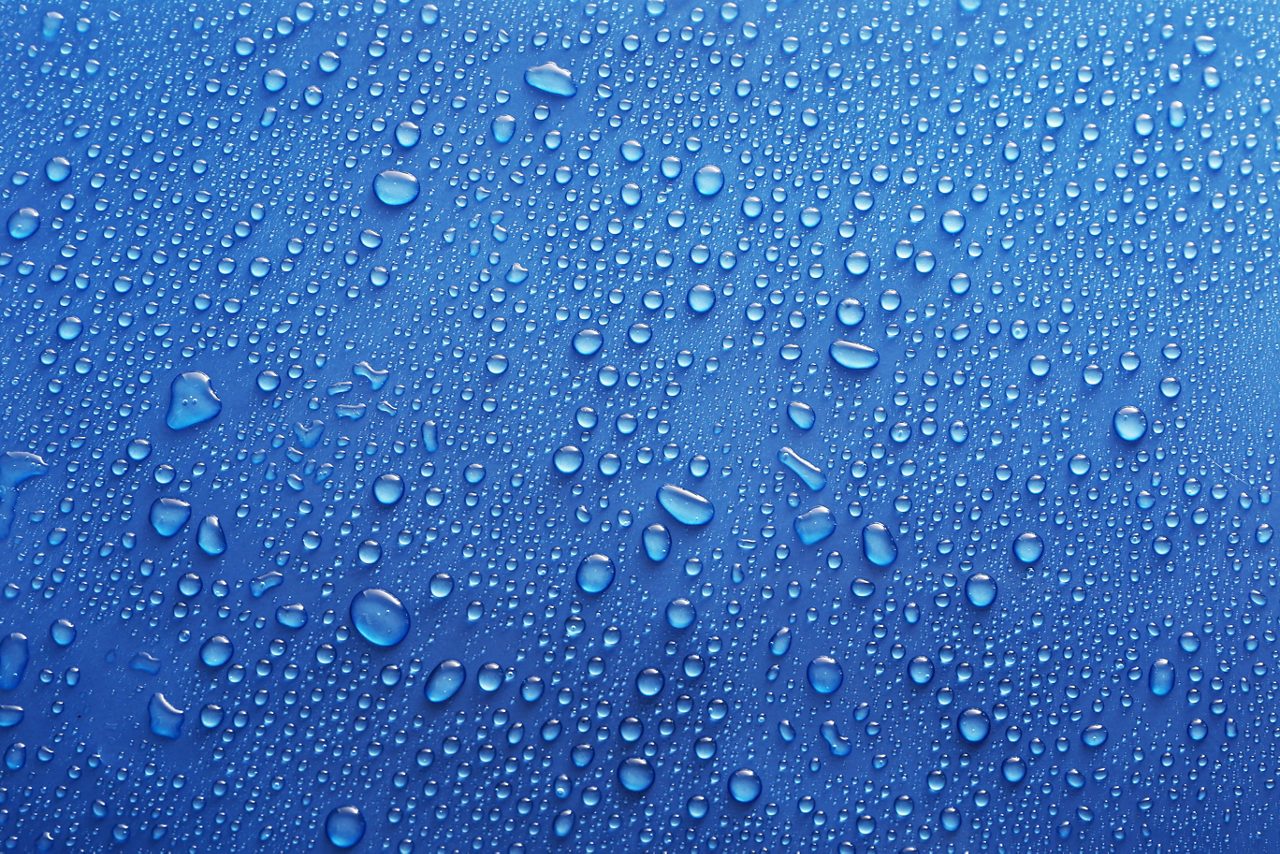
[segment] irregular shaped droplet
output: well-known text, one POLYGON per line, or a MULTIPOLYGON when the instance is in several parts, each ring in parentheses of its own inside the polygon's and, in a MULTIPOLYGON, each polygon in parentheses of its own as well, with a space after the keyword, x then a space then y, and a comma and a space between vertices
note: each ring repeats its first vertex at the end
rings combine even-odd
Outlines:
POLYGON ((20 451, 10 451, 0 455, 0 540, 5 539, 11 531, 16 511, 18 486, 31 478, 47 474, 48 466, 44 459, 32 453, 20 451))
POLYGON ((450 659, 441 662, 435 666, 427 678, 424 689, 426 699, 435 704, 441 704, 447 702, 457 694, 465 682, 466 672, 464 665, 458 660, 450 659))
POLYGON ((13 632, 0 639, 0 690, 14 690, 21 682, 26 671, 30 658, 29 643, 27 636, 20 632, 13 632))
POLYGON ((221 411, 222 403, 213 390, 211 378, 207 374, 197 371, 189 371, 181 374, 172 381, 170 392, 170 401, 166 418, 166 425, 173 430, 182 430, 208 421, 216 417, 221 411))
POLYGON ((148 702, 148 711, 149 725, 151 732, 157 736, 168 739, 176 739, 180 737, 186 711, 177 708, 167 699, 163 693, 155 692, 148 702))
POLYGON ((589 594, 596 595, 603 593, 613 583, 616 572, 614 562, 609 556, 596 553, 584 557, 579 564, 576 574, 576 581, 580 589, 589 594))
POLYGON ((830 345, 829 353, 832 359, 839 365, 847 369, 855 371, 864 371, 869 370, 877 366, 880 358, 877 350, 869 345, 842 339, 838 339, 830 345))
POLYGON ((325 834, 329 843, 340 849, 349 849, 360 843, 366 831, 366 822, 359 808, 354 805, 344 805, 331 810, 325 821, 325 834))
POLYGON ((11 728, 21 723, 25 716, 24 708, 18 705, 6 704, 0 706, 0 728, 11 728))
POLYGON ((191 505, 184 500, 167 497, 157 499, 152 503, 149 513, 149 520, 152 527, 159 536, 167 538, 175 536, 188 522, 192 514, 191 505))
POLYGON ((200 521, 197 531, 197 545, 204 554, 214 558, 226 552, 228 544, 226 535, 218 515, 207 515, 200 521))
POLYGON ((419 180, 414 174, 401 170, 389 169, 381 172, 374 179, 373 187, 375 195, 383 204, 393 207, 403 206, 411 203, 418 197, 420 190, 419 180))
POLYGON ((813 545, 827 539, 835 532, 837 525, 834 513, 827 507, 820 505, 797 516, 794 523, 794 529, 799 540, 805 545, 813 545))
POLYGON ((840 688, 843 682, 843 671, 841 666, 834 657, 824 655, 814 658, 809 664, 807 670, 807 676, 810 686, 815 692, 825 695, 832 694, 840 688))
POLYGON ((574 96, 577 91, 577 87, 573 82, 571 72, 552 61, 528 68, 524 76, 525 82, 533 88, 544 93, 566 98, 574 96))
POLYGON ((411 622, 409 612, 398 598, 387 591, 379 588, 370 588, 357 593, 350 604, 350 614, 354 627, 365 640, 379 647, 391 647, 401 642, 408 633, 411 622))
POLYGON ((826 477, 818 466, 805 458, 789 447, 784 447, 779 451, 778 459, 803 482, 812 491, 821 491, 826 485, 827 481, 826 477))
POLYGON ((714 506, 710 500, 699 494, 673 484, 665 484, 658 490, 657 497, 658 502, 676 521, 689 526, 703 526, 711 522, 715 514, 714 506))
POLYGON ((1126 405, 1117 409, 1113 416, 1113 428, 1116 435, 1121 439, 1127 442, 1136 442, 1142 439, 1147 430, 1147 420, 1145 414, 1137 406, 1126 405))
POLYGON ((872 565, 880 567, 887 567, 893 564, 897 559, 898 551, 895 538, 887 525, 882 522, 873 522, 863 527, 862 533, 862 549, 865 557, 872 565))

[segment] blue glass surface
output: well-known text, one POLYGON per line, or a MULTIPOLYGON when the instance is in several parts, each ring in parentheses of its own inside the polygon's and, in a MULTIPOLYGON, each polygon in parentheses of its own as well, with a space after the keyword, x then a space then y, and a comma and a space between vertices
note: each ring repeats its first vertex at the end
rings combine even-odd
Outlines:
POLYGON ((0 585, 0 843, 11 850, 321 851, 1280 851, 1275 475, 1280 397, 1280 270, 1276 245, 1278 10, 1272 3, 794 2, 530 2, 11 0, 0 5, 0 291, 0 585))

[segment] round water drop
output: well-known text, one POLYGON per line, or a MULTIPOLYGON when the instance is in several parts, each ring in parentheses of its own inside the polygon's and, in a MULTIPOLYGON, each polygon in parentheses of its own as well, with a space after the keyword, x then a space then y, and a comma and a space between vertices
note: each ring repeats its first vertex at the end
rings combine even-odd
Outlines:
POLYGON ((1161 697, 1166 696, 1172 691, 1176 681, 1176 670, 1170 659, 1160 658, 1153 661, 1148 674, 1148 683, 1149 689, 1153 695, 1161 697))
POLYGON ((942 215, 941 222, 942 229, 947 233, 953 235, 957 234, 965 228, 966 222, 964 215, 960 211, 954 210, 948 210, 942 215))
POLYGON ((464 665, 458 660, 450 659, 441 662, 432 670, 426 681, 424 691, 426 699, 435 704, 441 704, 446 702, 456 695, 466 681, 466 671, 464 665))
POLYGON ((388 169, 383 171, 377 175, 374 181, 374 191, 378 199, 386 205, 396 207, 406 205, 414 201, 419 195, 419 182, 416 176, 404 171, 388 169))
POLYGON ((981 609, 990 608, 997 596, 997 585, 995 579, 984 573, 975 573, 966 580, 965 587, 965 595, 971 605, 976 608, 981 609))
POLYGON ((325 821, 325 832, 329 842, 337 848, 346 849, 352 848, 362 840, 366 830, 366 822, 358 807, 351 805, 345 805, 336 808, 331 811, 325 821))
POLYGON ((573 347, 576 353, 585 357, 590 357, 599 352, 604 343, 604 337, 598 329, 588 328, 576 333, 573 338, 573 347))
POLYGON ((410 625, 410 615, 400 600, 387 591, 377 588, 371 588, 362 591, 353 598, 350 608, 350 615, 356 629, 365 640, 379 647, 391 647, 401 642, 408 633, 410 625))
POLYGON ((672 543, 670 532, 663 524, 655 523, 646 527, 642 535, 642 544, 646 555, 651 561, 660 562, 666 559, 670 552, 672 543))
POLYGON ((234 653, 234 647, 231 641, 224 635, 215 635, 205 641, 200 650, 200 656, 202 663, 211 668, 221 667, 230 661, 234 653))
POLYGON ((1017 560, 1025 565, 1031 565, 1040 559, 1044 550, 1044 544, 1040 536, 1032 532, 1024 532, 1015 539, 1013 546, 1013 553, 1017 560))
POLYGON ((868 271, 870 267, 870 260, 868 255, 865 251, 859 250, 855 250, 850 252, 845 256, 844 265, 847 272, 851 275, 858 277, 865 275, 868 271))
POLYGON ((696 621, 696 608, 689 599, 681 597, 673 600, 666 606, 666 618, 669 626, 675 629, 682 630, 691 626, 696 621))
POLYGON ((648 761, 642 758, 629 758, 620 764, 618 770, 618 780, 624 790, 635 793, 642 793, 646 791, 653 785, 655 778, 655 771, 648 761))
POLYGON ((1100 724, 1092 724, 1085 729, 1082 735, 1082 741, 1087 747, 1094 748, 1098 748, 1106 743, 1108 736, 1108 732, 1104 726, 1100 724))
POLYGON ((662 690, 665 684, 665 678, 659 669, 649 667, 644 669, 637 675, 636 686, 638 692, 642 697, 651 698, 657 696, 662 690))
POLYGON ((53 623, 50 628, 50 637, 55 644, 60 647, 68 647, 74 642, 77 632, 75 625, 69 620, 65 618, 60 618, 53 623))
POLYGON ((657 495, 658 503, 674 518, 683 524, 691 526, 702 526, 711 522, 715 513, 712 502, 703 496, 673 484, 666 484, 659 488, 657 495))
POLYGON ((1025 778, 1027 771, 1027 767, 1025 762, 1019 757, 1009 757, 1003 762, 1001 770, 1003 776, 1008 783, 1015 784, 1020 782, 1025 778))
POLYGON ((888 567, 895 562, 898 554, 896 542, 888 526, 882 522, 874 522, 865 526, 862 531, 862 548, 865 558, 872 564, 879 567, 888 567))
POLYGON ((704 314, 708 312, 714 307, 716 298, 714 289, 705 284, 696 284, 689 291, 687 297, 687 303, 690 309, 698 314, 704 314))
POLYGON ((60 156, 55 156, 46 163, 45 172, 48 179, 54 183, 60 183, 66 180, 70 176, 72 169, 70 161, 66 157, 60 156))
POLYGON ((376 478, 372 488, 373 496, 378 503, 384 506, 392 506, 399 502, 403 496, 405 490, 404 481, 399 475, 392 473, 384 473, 376 478))
POLYGON ((1129 442, 1136 442, 1144 436, 1147 430, 1147 420, 1145 414, 1135 405, 1125 405, 1116 410, 1113 417, 1113 427, 1116 434, 1120 439, 1129 442))
POLYGON ((926 656, 921 655, 916 657, 911 660, 908 666, 908 675, 914 685, 921 686, 928 684, 933 678, 935 671, 934 665, 930 659, 926 656))
POLYGON ((718 165, 704 165, 697 170, 694 177, 694 185, 699 194, 705 197, 711 197, 720 192, 724 184, 724 174, 718 165))
POLYGON ((607 590, 614 580, 616 572, 613 560, 607 555, 596 553, 584 557, 578 567, 576 577, 577 584, 583 592, 593 595, 597 595, 607 590))
POLYGON ((188 502, 173 498, 161 498, 154 501, 150 510, 150 522, 156 533, 165 538, 171 537, 177 534, 190 518, 191 514, 191 507, 188 502))
POLYGON ((957 729, 962 739, 971 744, 980 744, 986 739, 990 731, 990 721, 985 712, 976 708, 970 708, 962 711, 957 720, 957 729))
POLYGON ((759 775, 753 770, 744 768, 736 771, 730 776, 728 783, 728 790, 732 799, 739 804, 751 804, 759 798, 763 789, 763 783, 759 775))
POLYGON ((7 226, 10 237, 16 240, 22 240, 30 237, 38 229, 40 222, 40 214, 36 209, 29 207, 24 207, 11 214, 8 220, 7 226))
POLYGON ((837 364, 847 369, 855 371, 863 371, 873 369, 879 362, 879 354, 875 349, 868 345, 861 343, 838 339, 830 345, 830 356, 837 364))
POLYGON ((820 694, 827 695, 834 693, 841 687, 843 680, 843 669, 834 657, 824 655, 814 658, 807 667, 807 678, 813 690, 820 694))
POLYGON ((572 475, 578 472, 583 466, 584 458, 582 451, 575 445, 566 445, 557 450, 553 457, 553 463, 556 470, 563 475, 572 475))

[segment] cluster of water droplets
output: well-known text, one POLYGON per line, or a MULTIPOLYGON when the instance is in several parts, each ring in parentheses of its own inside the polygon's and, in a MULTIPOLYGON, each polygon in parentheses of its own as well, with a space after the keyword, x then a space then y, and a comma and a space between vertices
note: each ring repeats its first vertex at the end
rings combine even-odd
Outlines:
POLYGON ((1274 208, 1277 186, 1276 11, 1173 5, 1121 15, 1107 7, 967 0, 853 7, 772 2, 524 4, 257 2, 103 6, 5 6, 7 131, 0 139, 6 451, 0 457, 0 543, 10 568, 0 601, 0 826, 13 848, 528 850, 978 850, 1054 844, 1095 851, 1152 843, 1231 851, 1275 835, 1277 590, 1271 483, 1276 467, 1274 208))

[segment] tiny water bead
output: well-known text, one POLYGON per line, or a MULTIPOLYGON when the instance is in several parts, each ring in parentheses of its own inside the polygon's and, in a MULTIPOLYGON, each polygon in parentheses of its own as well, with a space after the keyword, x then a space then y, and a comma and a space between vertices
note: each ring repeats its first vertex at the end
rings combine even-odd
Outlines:
POLYGON ((408 205, 418 198, 420 187, 418 178, 413 174, 405 171, 394 169, 388 169, 379 173, 375 178, 373 184, 374 192, 379 201, 388 206, 397 207, 408 205))
POLYGON ((368 642, 380 647, 392 647, 404 640, 410 629, 410 615, 402 602, 390 593, 380 588, 370 588, 355 594, 350 605, 350 615, 356 631, 368 642))
POLYGON ((1118 437, 1127 442, 1137 442, 1145 436, 1147 429, 1147 417, 1136 405, 1126 405, 1117 409, 1113 416, 1113 429, 1118 437))

